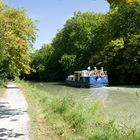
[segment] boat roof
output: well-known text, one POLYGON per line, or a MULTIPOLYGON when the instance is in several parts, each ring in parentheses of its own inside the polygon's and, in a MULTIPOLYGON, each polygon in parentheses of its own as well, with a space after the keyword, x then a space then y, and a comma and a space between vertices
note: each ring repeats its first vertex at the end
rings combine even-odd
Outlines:
POLYGON ((86 72, 89 70, 82 70, 80 71, 74 71, 74 73, 86 72))

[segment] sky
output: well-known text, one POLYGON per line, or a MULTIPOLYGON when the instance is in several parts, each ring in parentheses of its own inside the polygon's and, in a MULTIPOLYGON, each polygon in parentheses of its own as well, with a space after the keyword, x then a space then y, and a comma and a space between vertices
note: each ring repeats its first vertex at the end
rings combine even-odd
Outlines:
POLYGON ((57 32, 63 28, 63 26, 68 19, 72 17, 74 12, 78 11, 85 12, 89 12, 104 13, 108 12, 109 8, 109 4, 104 0, 3 0, 3 2, 11 6, 17 7, 18 8, 22 8, 22 7, 26 9, 26 14, 30 17, 35 21, 36 20, 38 21, 37 26, 38 30, 37 34, 38 36, 35 43, 34 44, 35 49, 40 49, 43 44, 49 44, 55 36, 57 32))

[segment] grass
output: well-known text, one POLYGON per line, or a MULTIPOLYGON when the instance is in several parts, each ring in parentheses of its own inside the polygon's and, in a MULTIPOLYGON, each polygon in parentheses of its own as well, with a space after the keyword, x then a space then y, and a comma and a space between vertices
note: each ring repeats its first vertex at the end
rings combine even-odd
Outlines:
POLYGON ((6 89, 2 86, 0 86, 0 97, 4 94, 6 89))
POLYGON ((114 121, 111 120, 107 122, 104 120, 104 116, 102 112, 102 105, 98 102, 78 100, 68 96, 53 96, 49 95, 44 92, 37 89, 22 81, 17 81, 24 90, 29 106, 29 111, 31 118, 31 125, 30 129, 31 139, 36 140, 71 140, 139 140, 140 138, 140 131, 134 128, 130 128, 123 124, 120 126, 113 120, 114 121))
POLYGON ((0 98, 5 92, 6 88, 4 86, 5 82, 2 80, 0 80, 0 98))

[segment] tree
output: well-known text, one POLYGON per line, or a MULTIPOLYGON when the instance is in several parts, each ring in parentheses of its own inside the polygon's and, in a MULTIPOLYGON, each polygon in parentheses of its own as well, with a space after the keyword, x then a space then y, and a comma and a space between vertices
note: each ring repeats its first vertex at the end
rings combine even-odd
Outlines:
POLYGON ((134 2, 136 0, 107 0, 109 4, 113 4, 118 5, 124 3, 122 4, 126 4, 134 2))
POLYGON ((54 46, 55 50, 58 55, 58 61, 61 65, 61 67, 65 73, 66 71, 69 73, 70 73, 74 70, 80 70, 85 68, 89 65, 89 61, 91 54, 93 54, 100 50, 103 46, 101 42, 100 37, 102 36, 101 33, 99 38, 99 32, 103 32, 103 31, 101 27, 104 27, 100 25, 105 21, 104 15, 87 12, 85 13, 78 12, 74 14, 74 15, 71 19, 67 20, 65 24, 63 29, 58 33, 53 41, 52 45, 54 46), (70 61, 71 57, 73 59, 70 61), (70 66, 71 64, 71 68, 70 70, 70 66), (72 60, 72 64, 71 62, 72 60), (65 63, 65 67, 64 65, 65 63))
POLYGON ((43 81, 48 79, 49 72, 47 71, 48 69, 48 64, 52 55, 54 51, 54 50, 51 44, 46 45, 45 43, 41 48, 41 49, 36 51, 33 53, 32 54, 32 58, 31 67, 32 67, 34 71, 32 71, 30 75, 26 75, 27 80, 28 79, 37 80, 41 80, 43 81))
POLYGON ((105 45, 105 47, 100 53, 93 57, 92 61, 95 61, 99 64, 103 65, 107 67, 112 81, 116 81, 119 83, 139 83, 138 77, 140 76, 140 48, 140 42, 139 44, 140 38, 140 2, 133 2, 132 4, 118 7, 117 9, 111 9, 107 15, 108 25, 107 30, 108 28, 108 35, 109 41, 108 39, 108 44, 105 45), (97 62, 98 59, 99 62, 97 62))
MULTIPOLYGON (((75 13, 73 17, 66 21, 63 28, 58 32, 52 42, 51 47, 45 47, 35 53, 35 57, 32 63, 38 74, 40 75, 39 78, 45 77, 44 81, 45 80, 57 81, 65 79, 67 75, 72 73, 77 70, 85 69, 90 65, 92 67, 96 66, 99 67, 103 66, 108 72, 111 83, 115 82, 120 83, 139 83, 140 71, 140 9, 140 0, 136 0, 133 2, 128 4, 124 1, 110 9, 110 11, 105 15, 88 12, 84 13, 79 12, 75 13)), ((119 0, 115 2, 120 2, 119 0)))
POLYGON ((30 60, 30 52, 31 48, 36 36, 35 32, 36 30, 35 24, 33 22, 30 18, 26 16, 25 11, 26 10, 21 9, 17 9, 6 5, 1 2, 0 3, 0 49, 1 54, 0 61, 0 77, 11 78, 19 75, 21 71, 26 72, 24 73, 29 73, 31 69, 29 66, 30 60))
POLYGON ((67 75, 71 74, 74 71, 78 70, 85 69, 89 66, 89 62, 91 55, 96 54, 104 45, 104 41, 106 37, 104 32, 105 24, 105 19, 104 15, 88 12, 84 13, 78 12, 73 14, 75 15, 74 16, 66 21, 63 28, 59 31, 58 32, 52 42, 51 47, 49 47, 46 45, 34 54, 33 55, 34 57, 32 62, 32 66, 36 69, 37 73, 34 75, 38 76, 36 78, 41 80, 56 81, 65 80, 67 75))

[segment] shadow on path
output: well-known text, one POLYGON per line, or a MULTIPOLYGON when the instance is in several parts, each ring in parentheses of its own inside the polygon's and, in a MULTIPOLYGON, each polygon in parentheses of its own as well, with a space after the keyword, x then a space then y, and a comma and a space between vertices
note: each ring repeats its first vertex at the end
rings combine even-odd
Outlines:
POLYGON ((14 133, 13 130, 9 130, 4 128, 0 128, 0 140, 9 140, 5 138, 6 139, 1 139, 2 137, 13 138, 17 138, 21 136, 24 136, 24 134, 18 133, 14 133))
MULTIPOLYGON (((10 104, 7 102, 0 102, 0 119, 7 119, 11 122, 18 121, 17 116, 19 115, 23 115, 25 111, 23 111, 20 109, 14 109, 10 108, 10 104)), ((14 129, 13 131, 14 127, 13 129, 3 128, 2 129, 0 124, 0 126, 0 140, 7 140, 17 138, 20 140, 20 137, 24 137, 25 134, 14 132, 14 129)))
POLYGON ((29 119, 27 111, 27 103, 25 98, 23 94, 22 95, 22 90, 19 89, 16 84, 12 83, 8 83, 7 86, 8 89, 6 90, 5 95, 1 98, 0 99, 0 140, 29 140, 28 133, 28 123, 29 119))
POLYGON ((7 102, 0 102, 0 119, 5 118, 14 117, 12 116, 18 115, 22 115, 23 114, 20 109, 11 109, 9 103, 7 102))

